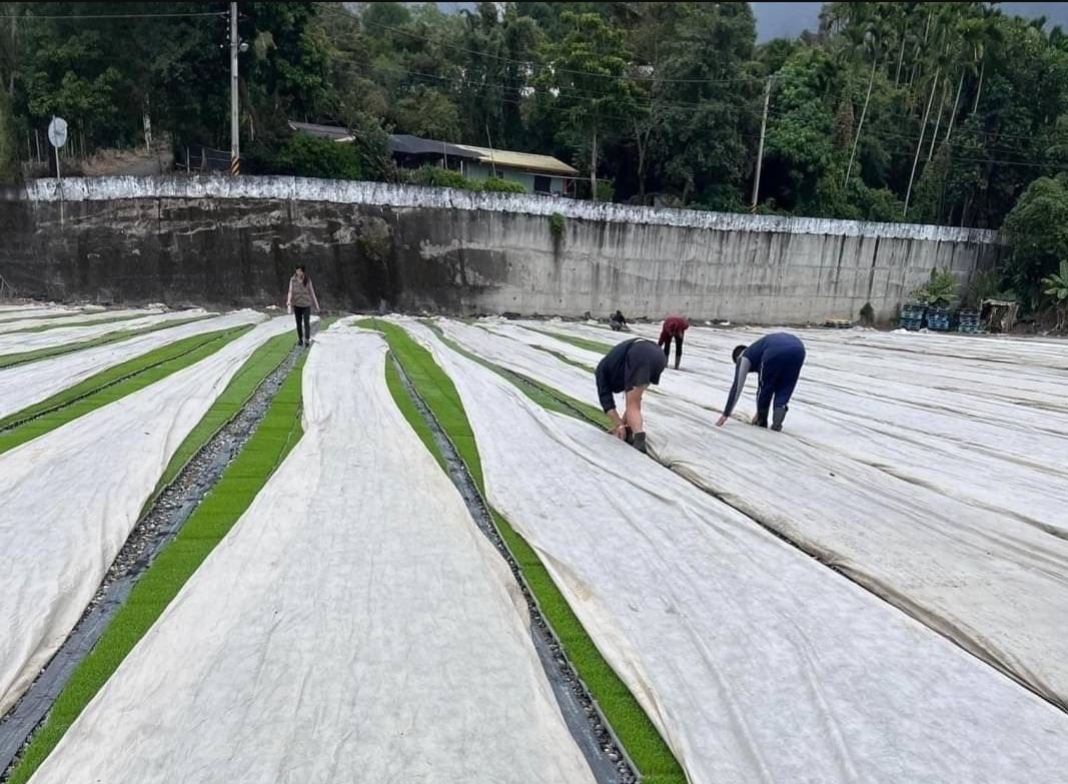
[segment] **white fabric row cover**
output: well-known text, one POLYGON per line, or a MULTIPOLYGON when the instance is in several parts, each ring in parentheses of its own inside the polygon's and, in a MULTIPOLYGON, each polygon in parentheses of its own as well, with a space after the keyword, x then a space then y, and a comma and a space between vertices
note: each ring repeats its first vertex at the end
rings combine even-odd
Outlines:
POLYGON ((117 332, 131 331, 168 323, 172 321, 201 317, 207 315, 205 311, 198 309, 186 311, 178 311, 151 315, 126 321, 112 322, 75 327, 66 327, 31 333, 0 334, 0 355, 22 353, 87 341, 117 332))
POLYGON ((55 318, 37 318, 21 319, 0 324, 0 333, 8 333, 19 330, 24 330, 42 326, 75 328, 79 326, 87 326, 96 322, 127 318, 139 315, 154 315, 162 312, 157 309, 124 309, 119 310, 90 313, 81 313, 55 318))
MULTIPOLYGON (((818 333, 800 333, 809 344, 808 359, 792 405, 790 432, 797 438, 946 495, 1068 538, 1068 460, 1068 403, 1061 392, 1059 408, 1048 405, 1043 387, 1052 390, 1064 372, 1044 366, 1045 358, 1028 353, 1037 347, 1026 341, 1017 342, 1021 365, 970 358, 957 362, 947 358, 902 354, 900 350, 883 352, 883 356, 850 356, 857 351, 848 345, 820 342, 818 333), (952 382, 962 366, 986 379, 985 385, 952 382), (999 384, 1013 394, 998 402, 982 397, 981 390, 999 384), (885 377, 871 377, 889 362, 897 366, 885 377)), ((730 350, 740 337, 700 330, 685 358, 686 373, 667 373, 664 388, 698 404, 717 409, 723 405, 731 375, 730 350)), ((756 382, 750 383, 749 400, 755 395, 756 382)), ((977 340, 962 339, 963 349, 977 340)))
POLYGON ((6 712, 36 677, 76 624, 138 519, 139 513, 177 449, 254 350, 266 340, 289 329, 292 320, 278 317, 260 325, 210 356, 139 391, 92 412, 0 456, 0 488, 4 488, 0 512, 0 616, 4 621, 4 633, 0 638, 0 715, 6 712))
POLYGON ((504 379, 444 347, 421 324, 405 323, 454 380, 475 433, 490 501, 532 545, 602 653, 636 696, 678 756, 693 784, 854 781, 921 784, 984 782, 1003 784, 1062 781, 1068 760, 1068 716, 942 638, 629 447, 574 419, 545 412, 504 379))
MULTIPOLYGON (((989 419, 1004 424, 1004 433, 1018 432, 1021 425, 1051 428, 1049 416, 1068 416, 1068 401, 1062 391, 1063 372, 1068 361, 1063 348, 1042 341, 966 336, 939 337, 912 333, 890 335, 865 331, 794 330, 810 348, 804 374, 807 379, 818 368, 821 381, 860 391, 890 402, 907 403, 989 419), (955 355, 950 343, 958 343, 955 355)), ((685 355, 695 348, 714 351, 713 358, 729 376, 731 348, 776 330, 715 330, 692 328, 686 333, 685 355)), ((566 326, 550 323, 533 325, 540 330, 583 337, 610 344, 639 335, 656 340, 660 326, 635 325, 633 335, 580 325, 566 326)), ((684 372, 691 365, 684 360, 684 372)))
POLYGON ((35 304, 12 304, 8 305, 0 305, 0 320, 31 318, 46 315, 72 315, 82 312, 80 308, 63 306, 52 304, 47 305, 35 304))
MULTIPOLYGON (((1068 536, 1068 462, 1061 457, 1068 452, 1068 400, 1059 392, 1059 408, 1050 404, 1043 388, 1054 389, 1064 372, 1052 368, 1034 341, 1015 341, 1015 368, 1002 359, 971 357, 958 361, 904 353, 924 339, 911 335, 885 337, 900 339, 898 347, 876 354, 862 354, 847 333, 799 331, 808 346, 808 357, 791 406, 789 431, 794 437, 870 465, 912 483, 1068 536), (979 393, 995 384, 1012 391, 1012 399, 990 400, 979 393), (960 383, 959 376, 965 371, 985 377, 985 384, 960 383), (977 481, 983 476, 996 476, 997 482, 977 481)), ((717 412, 723 407, 733 372, 730 356, 733 345, 750 342, 764 333, 691 329, 687 334, 682 371, 667 370, 660 388, 717 412)), ((492 331, 553 350, 593 368, 601 356, 511 325, 486 324, 492 331)), ((747 417, 753 412, 756 380, 749 379, 745 405, 737 409, 747 417)), ((998 349, 1005 342, 959 337, 962 354, 978 342, 998 349)), ((618 338, 618 333, 581 331, 582 338, 618 338)), ((651 328, 636 328, 648 335, 651 328)))
POLYGON ((45 400, 95 374, 185 338, 263 321, 266 316, 251 310, 244 310, 213 318, 208 318, 138 336, 122 341, 42 360, 0 369, 0 419, 45 400))
POLYGON ((505 563, 477 529, 460 496, 396 408, 384 380, 385 345, 379 336, 336 326, 319 336, 304 370, 305 435, 224 541, 217 547, 76 722, 33 779, 34 784, 153 783, 396 782, 494 784, 550 784, 593 782, 587 764, 567 731, 532 644, 525 604, 505 563))
MULTIPOLYGON (((945 446, 946 455, 906 447, 918 434, 896 442, 893 424, 874 425, 839 413, 847 403, 815 409, 804 404, 804 394, 818 394, 821 387, 804 373, 789 414, 786 433, 777 434, 733 422, 721 430, 713 426, 716 414, 685 399, 686 395, 716 397, 721 407, 729 382, 729 351, 724 379, 715 383, 669 369, 643 404, 651 449, 660 460, 754 519, 780 533, 892 603, 1056 703, 1068 703, 1068 593, 1068 540, 1006 512, 997 492, 1001 484, 983 481, 1003 470, 1035 485, 1044 478, 1000 461, 979 462, 973 477, 952 468, 953 446, 945 446)), ((523 344, 497 337, 480 328, 445 321, 446 333, 476 353, 579 399, 596 403, 591 374, 523 344)), ((551 349, 588 365, 590 353, 556 341, 551 349)), ((1053 525, 1064 518, 1035 500, 1029 508, 1053 525)), ((542 342, 553 340, 527 330, 524 338, 542 342)), ((954 425, 966 434, 969 421, 964 416, 954 425)), ((523 331, 516 327, 498 326, 495 331, 523 331)))

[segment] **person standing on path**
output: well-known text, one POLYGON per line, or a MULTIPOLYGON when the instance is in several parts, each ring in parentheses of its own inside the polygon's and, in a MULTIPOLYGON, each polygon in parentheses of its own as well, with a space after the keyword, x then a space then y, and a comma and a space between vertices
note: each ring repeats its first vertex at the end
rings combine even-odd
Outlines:
POLYGON ((750 346, 740 345, 735 348, 732 355, 736 366, 734 379, 724 412, 716 424, 720 428, 726 423, 741 396, 748 373, 754 371, 759 373, 756 416, 752 424, 762 427, 768 427, 768 413, 774 399, 771 429, 780 432, 788 409, 788 404, 796 386, 806 355, 803 342, 794 335, 787 333, 774 333, 761 338, 750 346))
POLYGON ((311 279, 306 273, 304 265, 296 266, 295 274, 290 278, 287 300, 287 308, 295 317, 299 346, 311 346, 311 325, 310 318, 312 306, 318 314, 320 309, 311 279))
POLYGON ((670 357, 670 347, 673 338, 676 346, 674 369, 679 370, 681 359, 684 333, 689 327, 689 321, 684 317, 672 316, 664 321, 658 343, 663 349, 666 357, 670 357))
POLYGON ((595 372, 598 395, 602 408, 611 421, 609 432, 630 444, 643 453, 647 453, 646 438, 641 410, 642 397, 649 384, 658 385, 668 359, 658 346, 647 340, 636 338, 619 343, 611 349, 599 363, 595 372), (616 393, 625 393, 625 409, 623 417, 617 411, 614 397, 616 393))

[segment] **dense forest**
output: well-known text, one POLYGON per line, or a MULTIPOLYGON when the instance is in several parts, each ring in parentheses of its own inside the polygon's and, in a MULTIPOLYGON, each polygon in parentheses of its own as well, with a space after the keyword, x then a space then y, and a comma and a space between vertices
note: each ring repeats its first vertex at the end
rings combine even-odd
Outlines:
MULTIPOLYGON (((580 169, 582 198, 731 211, 749 211, 765 107, 766 131, 756 212, 1003 229, 1017 247, 1003 282, 1038 301, 1042 283, 1068 253, 1068 34, 1044 21, 1007 16, 991 3, 826 3, 816 32, 758 45, 749 3, 479 3, 474 10, 445 15, 434 3, 240 3, 241 129, 245 170, 373 179, 400 178, 387 153, 386 132, 409 133, 446 141, 554 155, 580 169), (345 148, 290 134, 288 119, 348 126, 357 142, 345 148)), ((82 150, 144 146, 152 135, 173 145, 229 146, 228 3, 0 3, 0 176, 14 178, 52 114, 66 117, 82 150)))

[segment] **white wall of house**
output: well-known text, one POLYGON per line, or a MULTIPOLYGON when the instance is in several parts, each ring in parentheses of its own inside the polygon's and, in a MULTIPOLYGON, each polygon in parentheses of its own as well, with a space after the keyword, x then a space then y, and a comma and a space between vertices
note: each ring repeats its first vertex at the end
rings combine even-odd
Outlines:
MULTIPOLYGON (((541 176, 527 171, 511 168, 498 164, 496 168, 497 176, 503 180, 520 183, 530 193, 535 192, 536 178, 540 180, 541 176)), ((475 162, 464 162, 464 175, 473 181, 484 181, 493 175, 493 165, 475 162)), ((549 181, 549 193, 560 194, 564 193, 564 180, 559 177, 551 177, 545 174, 545 179, 549 181)))

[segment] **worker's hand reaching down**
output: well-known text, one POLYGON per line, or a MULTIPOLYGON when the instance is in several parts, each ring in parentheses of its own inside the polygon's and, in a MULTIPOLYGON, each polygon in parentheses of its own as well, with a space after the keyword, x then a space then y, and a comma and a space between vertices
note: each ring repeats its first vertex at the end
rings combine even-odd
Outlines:
POLYGON ((729 418, 725 415, 722 415, 716 423, 716 427, 723 427, 727 423, 729 418))

